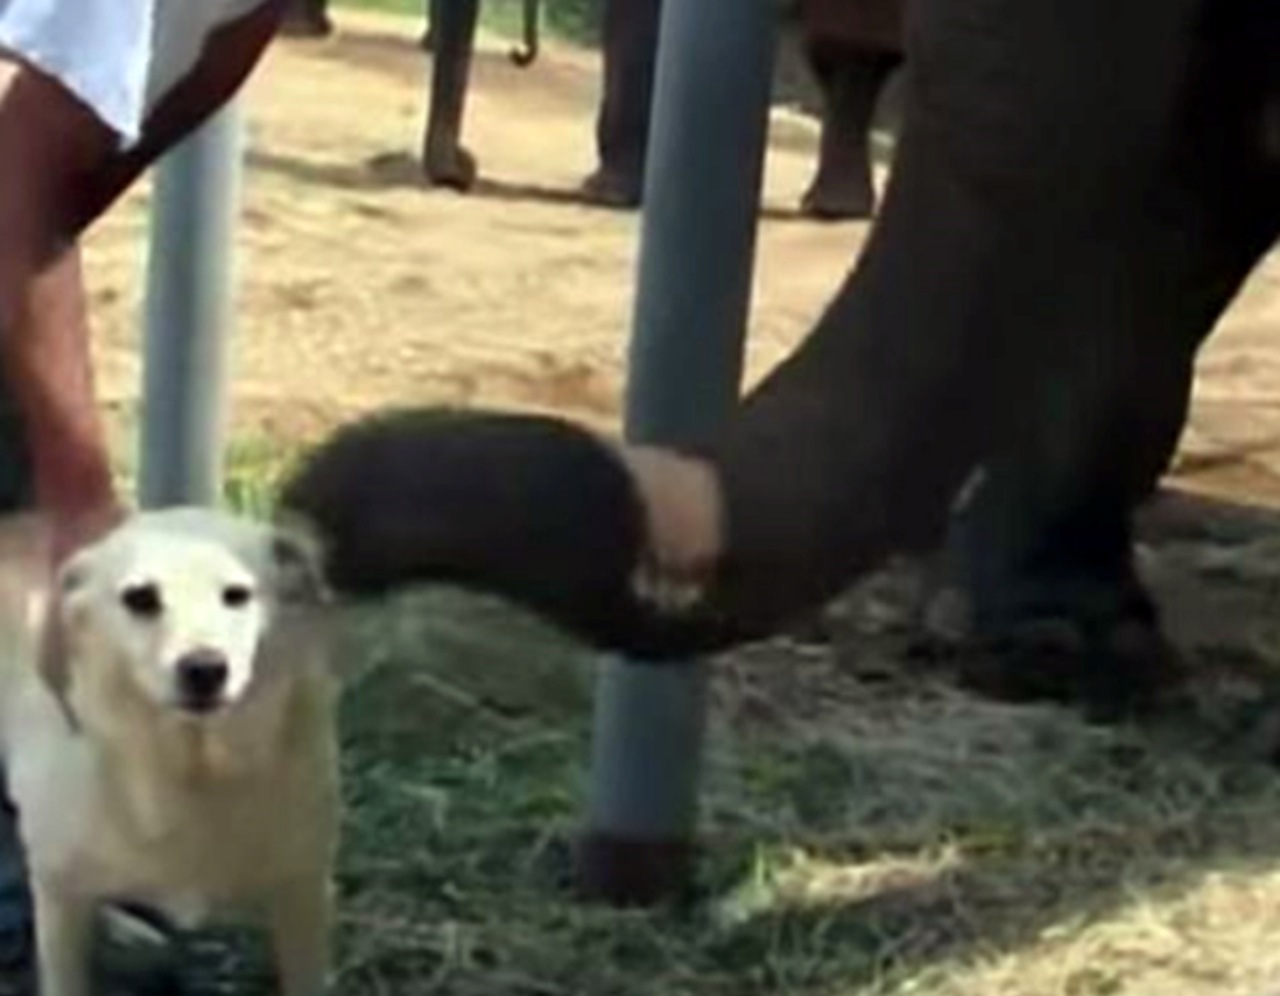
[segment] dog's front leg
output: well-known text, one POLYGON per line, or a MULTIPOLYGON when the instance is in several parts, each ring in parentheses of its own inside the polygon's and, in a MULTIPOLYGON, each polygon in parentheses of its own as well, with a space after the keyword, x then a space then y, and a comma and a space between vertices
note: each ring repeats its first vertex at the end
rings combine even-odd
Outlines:
POLYGON ((93 919, 93 904, 87 897, 70 892, 34 876, 33 891, 40 996, 89 996, 89 965, 93 919))
POLYGON ((270 898, 268 913, 274 954, 282 996, 322 996, 327 983, 331 921, 331 890, 327 875, 303 876, 282 884, 270 898))

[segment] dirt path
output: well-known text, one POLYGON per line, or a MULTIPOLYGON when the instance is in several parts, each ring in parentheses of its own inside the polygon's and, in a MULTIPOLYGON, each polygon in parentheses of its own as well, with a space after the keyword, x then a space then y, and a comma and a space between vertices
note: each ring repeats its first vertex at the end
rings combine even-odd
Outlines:
MULTIPOLYGON (((478 403, 549 407, 609 423, 615 417, 631 295, 638 219, 563 202, 593 162, 594 59, 583 53, 550 47, 534 69, 522 72, 507 64, 504 45, 490 45, 478 60, 466 139, 481 158, 485 189, 468 198, 420 186, 412 159, 423 117, 422 58, 414 47, 412 23, 343 14, 344 33, 332 43, 279 44, 249 94, 251 141, 240 263, 243 275, 236 345, 236 428, 307 433, 341 415, 389 403, 478 403)), ((811 322, 840 279, 865 226, 820 227, 790 219, 764 224, 751 347, 753 372, 775 361, 811 322)), ((90 255, 104 388, 125 408, 137 396, 137 304, 143 265, 144 191, 115 211, 93 238, 90 255)), ((769 161, 769 203, 790 212, 807 177, 811 131, 792 123, 769 161)))
MULTIPOLYGON (((609 425, 616 419, 636 251, 637 218, 566 203, 565 196, 593 164, 593 117, 598 85, 596 60, 590 54, 551 45, 532 71, 512 68, 501 43, 489 43, 478 59, 466 137, 482 161, 483 189, 469 198, 420 186, 412 158, 424 113, 424 60, 414 45, 414 22, 341 12, 343 32, 331 43, 280 43, 250 90, 250 155, 239 261, 243 276, 235 354, 234 421, 238 433, 310 434, 353 412, 399 403, 500 404, 552 408, 609 425)), ((1195 417, 1185 440, 1184 465, 1198 485, 1280 499, 1280 262, 1274 258, 1253 280, 1203 359, 1195 417)), ((749 377, 756 378, 802 337, 837 286, 865 234, 865 224, 822 226, 795 219, 794 206, 811 169, 815 135, 812 122, 780 114, 773 131, 750 338, 749 377)), ((135 407, 138 372, 137 336, 146 194, 140 190, 113 214, 91 240, 90 261, 104 390, 123 412, 135 407)))

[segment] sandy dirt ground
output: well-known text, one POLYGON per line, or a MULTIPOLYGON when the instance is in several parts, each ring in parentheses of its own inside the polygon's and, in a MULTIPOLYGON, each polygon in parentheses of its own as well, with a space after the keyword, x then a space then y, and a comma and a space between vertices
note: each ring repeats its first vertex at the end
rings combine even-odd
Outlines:
MULTIPOLYGON (((570 202, 573 189, 593 164, 593 122, 599 82, 593 55, 552 45, 531 71, 509 65, 502 42, 487 42, 478 59, 468 110, 467 141, 481 159, 483 186, 468 197, 423 187, 414 161, 424 113, 424 59, 414 46, 413 22, 340 12, 343 31, 334 41, 279 43, 248 93, 249 148, 238 262, 241 278, 234 356, 234 431, 308 434, 342 416, 391 403, 503 404, 552 408, 609 424, 616 418, 631 305, 639 223, 634 214, 603 211, 570 202)), ((781 124, 769 164, 767 204, 771 218, 762 224, 750 349, 753 376, 768 367, 807 329, 844 274, 863 236, 865 225, 818 226, 795 218, 794 207, 812 166, 813 124, 798 118, 781 124)), ((95 231, 88 253, 104 393, 119 409, 132 408, 138 394, 140 313, 148 194, 138 190, 95 231)))
MULTIPOLYGON (((582 207, 567 196, 593 163, 593 119, 599 71, 594 55, 552 44, 532 70, 518 70, 505 59, 503 43, 488 39, 478 59, 468 113, 467 142, 481 158, 483 183, 472 197, 428 189, 419 182, 414 157, 424 113, 425 61, 414 45, 414 22, 342 11, 340 36, 324 43, 284 42, 276 47, 248 92, 249 148, 238 256, 241 279, 233 355, 233 430, 238 434, 313 435, 340 418, 391 403, 497 404, 556 409, 610 426, 616 419, 632 298, 638 231, 637 216, 582 207)), ((1183 466, 1207 484, 1280 499, 1280 257, 1259 270, 1202 358, 1195 414, 1184 441, 1183 466)), ((815 130, 813 121, 775 111, 750 328, 748 378, 753 381, 804 335, 849 268, 867 230, 864 224, 819 225, 797 218, 794 208, 813 163, 815 130)), ((144 185, 96 229, 88 251, 103 391, 118 412, 135 410, 139 378, 139 335, 148 194, 144 185)))

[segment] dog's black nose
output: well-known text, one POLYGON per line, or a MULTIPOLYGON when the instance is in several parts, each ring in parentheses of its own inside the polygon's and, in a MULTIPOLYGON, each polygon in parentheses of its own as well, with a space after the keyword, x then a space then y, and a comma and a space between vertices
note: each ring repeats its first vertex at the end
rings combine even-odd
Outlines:
POLYGON ((177 688, 181 706, 194 711, 205 711, 218 704, 229 674, 229 667, 225 656, 214 650, 198 650, 185 655, 178 660, 176 666, 177 688))

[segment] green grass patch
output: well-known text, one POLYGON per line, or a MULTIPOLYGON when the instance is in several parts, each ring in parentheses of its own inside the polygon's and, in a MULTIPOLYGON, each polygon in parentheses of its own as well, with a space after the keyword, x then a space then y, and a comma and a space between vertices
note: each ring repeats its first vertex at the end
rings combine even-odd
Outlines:
POLYGON ((340 0, 335 6, 375 11, 403 16, 424 17, 427 4, 424 0, 340 0))

